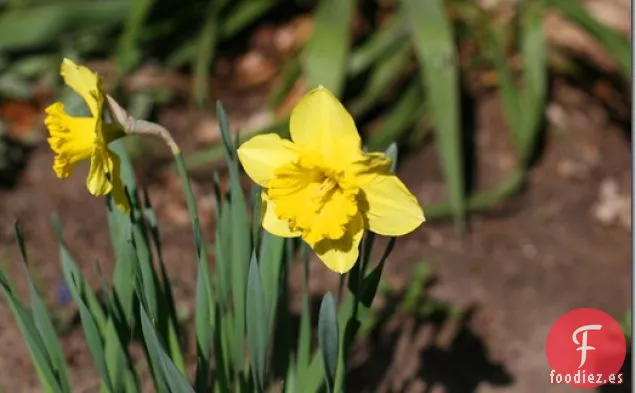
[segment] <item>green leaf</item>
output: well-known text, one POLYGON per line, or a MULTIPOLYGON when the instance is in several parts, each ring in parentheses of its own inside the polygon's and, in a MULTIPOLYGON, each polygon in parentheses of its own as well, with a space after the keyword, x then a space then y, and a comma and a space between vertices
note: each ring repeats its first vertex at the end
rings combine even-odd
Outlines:
POLYGON ((397 238, 391 237, 379 262, 373 270, 363 279, 362 284, 361 293, 359 300, 365 307, 370 308, 375 297, 381 280, 384 265, 395 245, 397 238))
POLYGON ((528 3, 525 8, 521 49, 524 77, 524 83, 520 105, 524 110, 520 111, 522 132, 520 136, 522 161, 526 165, 534 149, 540 130, 540 124, 544 114, 547 84, 547 53, 546 43, 543 35, 542 8, 535 4, 528 3))
POLYGON ((159 294, 158 281, 152 259, 152 255, 142 228, 139 222, 133 223, 132 230, 132 243, 138 257, 139 271, 142 285, 139 294, 142 298, 147 308, 148 307, 153 318, 158 318, 159 314, 159 294))
POLYGON ((0 16, 0 47, 4 50, 18 50, 53 44, 59 41, 60 37, 68 33, 81 31, 85 34, 92 30, 107 28, 120 24, 125 18, 132 3, 127 0, 112 0, 99 2, 66 2, 18 8, 3 12, 0 16))
MULTIPOLYGON (((227 147, 222 144, 216 144, 208 148, 203 148, 196 152, 187 156, 186 161, 186 166, 188 170, 199 168, 209 163, 221 160, 224 156, 227 147)), ((255 135, 272 132, 284 137, 284 136, 288 136, 288 118, 284 118, 262 128, 255 132, 248 132, 249 136, 243 136, 239 138, 241 143, 254 136, 255 135)))
POLYGON ((208 103, 210 86, 209 79, 210 70, 213 60, 218 37, 218 19, 219 1, 208 2, 209 8, 204 26, 201 30, 198 40, 197 54, 193 66, 194 71, 193 86, 195 101, 197 105, 202 106, 208 103))
POLYGON ((217 269, 216 274, 216 278, 219 291, 219 300, 222 305, 227 305, 231 286, 232 269, 231 264, 231 214, 229 204, 226 200, 218 198, 217 203, 218 209, 217 226, 215 236, 215 243, 216 263, 217 269))
POLYGON ((261 230, 262 206, 262 200, 261 196, 262 188, 256 184, 252 184, 250 188, 250 198, 252 210, 252 237, 255 250, 260 248, 262 228, 261 230))
POLYGON ((245 339, 245 318, 246 286, 251 248, 252 250, 251 240, 250 221, 248 217, 246 203, 241 183, 238 161, 234 144, 232 140, 226 114, 220 102, 217 102, 217 114, 223 142, 226 149, 226 160, 228 164, 230 196, 229 197, 231 217, 231 257, 233 312, 234 321, 233 330, 234 335, 232 340, 233 348, 233 361, 235 370, 239 372, 243 370, 245 339))
POLYGON ((174 364, 161 345, 154 327, 142 305, 140 307, 141 324, 143 336, 150 355, 154 363, 160 366, 158 372, 167 383, 172 393, 195 393, 192 387, 185 377, 174 364))
POLYGON ((463 232, 466 228, 466 221, 463 159, 461 134, 460 129, 460 112, 457 59, 451 26, 445 14, 441 0, 401 0, 402 10, 408 23, 418 59, 421 65, 422 78, 428 93, 430 107, 435 123, 435 128, 440 155, 454 213, 456 224, 463 232))
MULTIPOLYGON (((114 386, 111 380, 106 362, 102 338, 95 320, 91 312, 80 296, 74 299, 77 304, 86 340, 90 351, 92 355, 98 370, 101 375, 106 388, 108 388, 111 393, 115 393, 114 386)), ((70 286, 75 286, 79 284, 72 281, 66 284, 70 286)))
POLYGON ((424 291, 426 287, 426 281, 429 279, 432 272, 430 264, 424 263, 419 263, 413 270, 410 276, 409 282, 402 300, 401 305, 403 309, 409 312, 414 312, 419 304, 420 305, 424 291))
POLYGON ((197 365, 195 379, 195 385, 197 392, 206 388, 209 374, 210 360, 210 356, 212 341, 211 339, 213 334, 212 327, 212 307, 208 294, 210 291, 202 274, 198 274, 196 284, 195 315, 196 347, 197 345, 197 365))
POLYGON ((45 393, 65 393, 71 390, 62 390, 60 383, 57 379, 52 365, 47 358, 47 349, 33 319, 33 317, 27 308, 22 303, 2 271, 0 271, 0 285, 4 291, 5 297, 14 316, 21 334, 25 341, 33 362, 41 384, 45 393))
POLYGON ((177 314, 172 288, 167 272, 164 261, 157 219, 156 215, 153 210, 151 202, 146 189, 144 189, 144 204, 143 215, 145 218, 151 238, 156 250, 159 261, 159 275, 160 280, 159 289, 163 300, 160 304, 160 311, 164 324, 168 325, 167 332, 169 353, 171 358, 180 370, 185 371, 185 364, 181 350, 180 342, 181 332, 179 328, 179 318, 177 314))
POLYGON ((262 284, 259 265, 254 254, 251 260, 247 285, 247 299, 246 303, 247 319, 247 332, 250 346, 251 362, 256 385, 261 392, 264 388, 267 350, 267 346, 270 329, 270 310, 268 309, 262 284))
POLYGON ((182 182, 189 214, 192 225, 197 258, 197 279, 195 312, 195 328, 197 347, 197 358, 196 383, 197 387, 206 386, 210 361, 210 352, 214 328, 212 318, 215 301, 214 294, 211 281, 206 248, 202 233, 196 206, 196 201, 190 185, 190 181, 183 157, 180 152, 174 157, 177 169, 182 182))
POLYGON ((523 127, 519 93, 513 79, 504 50, 503 38, 504 38, 503 32, 492 29, 489 35, 493 60, 497 73, 502 103, 505 110, 505 115, 511 135, 517 151, 521 151, 521 143, 520 136, 523 131, 518 128, 523 127))
POLYGON ((398 100, 391 108, 390 112, 382 119, 382 123, 369 138, 367 147, 371 150, 377 150, 384 149, 391 143, 399 139, 402 134, 408 131, 410 127, 414 125, 421 116, 425 108, 426 103, 421 92, 421 87, 416 84, 411 84, 405 93, 401 94, 398 100))
MULTIPOLYGON (((467 207, 469 211, 480 211, 498 205, 511 195, 518 191, 523 184, 526 174, 525 170, 516 170, 498 185, 489 190, 481 192, 470 197, 467 201, 467 207)), ((451 203, 445 202, 436 204, 427 206, 425 215, 428 221, 445 218, 453 214, 451 203)))
POLYGON ((385 25, 374 31, 370 37, 363 43, 359 45, 354 49, 349 57, 348 62, 347 71, 349 76, 356 76, 374 65, 397 47, 399 47, 406 37, 406 30, 400 14, 390 19, 385 25))
POLYGON ((350 29, 353 13, 354 4, 353 0, 321 0, 316 8, 314 19, 314 31, 304 51, 304 66, 311 86, 321 85, 329 89, 335 96, 340 97, 343 91, 347 62, 347 57, 350 47, 351 34, 350 29))
POLYGON ((287 371, 286 376, 283 382, 283 393, 295 393, 299 391, 299 388, 295 371, 293 356, 289 363, 289 366, 287 371))
POLYGON ((279 80, 274 88, 269 95, 268 100, 268 104, 270 108, 278 108, 288 96, 290 92, 302 74, 302 70, 301 63, 298 56, 294 56, 286 62, 278 78, 279 80))
POLYGON ((302 253, 303 273, 303 281, 302 306, 300 320, 300 331, 298 341, 297 357, 298 373, 302 382, 303 382, 306 369, 309 365, 311 345, 311 328, 312 324, 311 319, 311 315, 309 285, 309 274, 310 276, 309 261, 310 257, 309 252, 309 246, 303 242, 301 246, 302 253))
POLYGON ((60 260, 62 268, 62 272, 73 299, 81 298, 85 303, 92 316, 101 334, 105 331, 107 319, 103 307, 95 294, 90 289, 90 287, 81 274, 76 262, 66 247, 62 237, 61 226, 58 216, 54 215, 52 220, 54 230, 57 236, 60 247, 60 260))
POLYGON ((31 305, 33 317, 33 321, 38 332, 46 349, 47 360, 62 390, 66 391, 70 391, 70 387, 67 368, 57 335, 54 327, 42 298, 34 284, 29 271, 29 265, 24 237, 21 228, 20 224, 16 221, 14 225, 14 230, 23 263, 27 273, 27 279, 31 301, 31 305))
POLYGON ((137 255, 132 243, 131 233, 132 231, 132 225, 128 217, 115 208, 111 199, 107 215, 111 241, 113 247, 115 258, 115 265, 113 277, 113 296, 115 296, 123 314, 122 317, 127 325, 131 326, 135 323, 133 312, 134 308, 135 282, 139 279, 138 274, 139 268, 137 255))
POLYGON ((383 95, 400 76, 409 64, 411 52, 407 42, 402 42, 395 45, 390 52, 377 62, 372 70, 365 88, 358 98, 350 104, 351 111, 356 117, 367 112, 374 105, 378 104, 383 95))
POLYGON ((262 277, 264 296, 266 306, 270 313, 269 317, 270 325, 273 325, 276 312, 281 285, 287 285, 281 281, 282 269, 284 269, 284 249, 285 239, 271 234, 266 231, 262 231, 262 237, 259 258, 260 263, 259 265, 262 277))
POLYGON ((558 11, 580 27, 594 36, 603 46, 616 62, 623 76, 626 80, 630 80, 631 74, 632 51, 629 39, 601 23, 593 17, 582 7, 580 2, 573 0, 546 0, 546 5, 558 11))
POLYGON ((390 160, 391 160, 391 165, 390 170, 393 174, 396 171, 398 163, 398 148, 396 143, 394 142, 393 142, 386 148, 385 153, 390 160))
POLYGON ((335 301, 331 293, 327 292, 323 298, 320 309, 318 324, 318 338, 324 364, 326 381, 329 392, 333 392, 334 382, 338 364, 339 346, 339 330, 336 310, 335 301))
POLYGON ((127 354, 126 349, 128 345, 128 341, 123 341, 118 331, 113 319, 109 319, 106 326, 104 340, 104 347, 106 367, 108 371, 110 379, 113 383, 114 392, 139 392, 140 388, 139 381, 135 373, 131 358, 127 354))
POLYGON ((253 0, 249 1, 239 2, 232 8, 232 12, 222 19, 220 31, 222 38, 226 40, 234 36, 254 22, 256 20, 260 18, 276 5, 278 1, 270 0, 253 0))
POLYGON ((139 63, 141 57, 139 45, 140 43, 140 36, 145 22, 154 2, 151 0, 139 0, 132 2, 131 9, 128 14, 128 18, 125 23, 124 29, 120 36, 117 51, 117 59, 120 67, 120 71, 124 73, 139 63))

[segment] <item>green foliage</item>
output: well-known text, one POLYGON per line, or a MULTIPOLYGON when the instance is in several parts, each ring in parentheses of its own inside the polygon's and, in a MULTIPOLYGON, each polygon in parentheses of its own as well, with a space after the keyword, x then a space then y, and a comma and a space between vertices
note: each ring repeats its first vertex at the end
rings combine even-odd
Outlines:
MULTIPOLYGON (((314 30, 308 41, 283 67, 279 81, 270 97, 271 107, 278 108, 299 80, 304 79, 312 86, 321 84, 333 91, 351 110, 361 128, 370 131, 366 137, 370 150, 383 150, 394 140, 411 150, 434 140, 448 189, 449 200, 429 208, 428 220, 453 216, 458 228, 465 228, 466 213, 498 204, 522 185, 536 149, 536 142, 541 130, 546 100, 550 50, 543 36, 542 21, 546 11, 556 11, 595 37, 616 62, 624 81, 631 79, 631 50, 629 40, 596 20, 575 0, 533 0, 516 4, 514 18, 503 27, 494 17, 471 1, 455 0, 372 2, 366 5, 352 0, 318 0, 313 2, 314 30), (472 171, 464 160, 468 147, 461 119, 466 110, 459 102, 464 89, 464 75, 478 64, 494 69, 511 139, 518 153, 517 167, 502 184, 475 194, 466 183, 472 171), (460 63, 458 42, 477 48, 478 54, 460 63), (521 77, 510 66, 510 56, 522 58, 521 77)), ((35 80, 51 86, 57 78, 54 71, 61 54, 78 58, 109 56, 116 58, 115 82, 119 85, 124 77, 149 60, 167 69, 184 69, 192 74, 192 98, 197 105, 207 107, 210 103, 210 73, 220 49, 236 46, 234 39, 277 10, 303 8, 294 1, 255 0, 194 2, 189 8, 174 0, 162 2, 107 0, 96 2, 59 1, 41 2, 33 1, 9 2, 0 11, 0 69, 0 95, 30 100, 35 95, 30 83, 35 80)), ((129 96, 132 115, 143 118, 157 105, 170 99, 173 92, 153 87, 129 96)), ((213 144, 185 157, 188 170, 222 158, 224 147, 213 144)), ((286 132, 287 117, 283 117, 255 132, 286 132)), ((247 260, 235 274, 247 274, 247 260)), ((141 153, 142 146, 132 143, 129 147, 141 153)))
POLYGON ((621 326, 628 342, 628 345, 630 345, 632 338, 632 314, 631 309, 630 309, 625 312, 625 313, 620 323, 621 326))
MULTIPOLYGON (((306 79, 310 86, 322 84, 341 97, 362 128, 372 130, 366 136, 368 148, 382 151, 394 140, 412 149, 431 140, 427 137, 432 129, 449 192, 449 200, 427 208, 427 219, 438 219, 453 216, 458 228, 465 228, 466 212, 486 209, 501 202, 520 188, 532 163, 545 112, 550 66, 548 59, 549 48, 542 32, 543 18, 547 10, 555 10, 596 37, 618 64, 623 76, 628 80, 631 70, 631 51, 628 40, 595 20, 576 1, 538 0, 520 3, 515 9, 516 14, 512 22, 504 26, 474 3, 461 0, 427 1, 399 0, 370 11, 352 1, 318 0, 314 10, 314 31, 307 43, 283 68, 279 83, 270 96, 270 106, 277 108, 300 79, 306 79), (467 146, 461 121, 464 110, 459 102, 463 87, 463 74, 478 63, 494 69, 511 139, 518 153, 517 166, 502 183, 489 190, 472 193, 466 179, 474 168, 468 168, 464 158, 467 146), (482 53, 460 64, 456 42, 467 41, 482 53), (354 33, 352 14, 370 24, 368 32, 354 33), (522 59, 522 75, 512 71, 509 60, 512 55, 522 59), (382 13, 384 22, 378 22, 370 12, 382 13)), ((218 146, 211 146, 186 158, 190 169, 220 158, 221 151, 218 146)), ((284 134, 287 118, 255 132, 270 132, 274 128, 284 134)))
MULTIPOLYGON (((240 185, 240 169, 226 116, 221 104, 216 105, 223 138, 224 154, 230 170, 229 190, 224 195, 218 186, 215 195, 218 202, 216 238, 216 269, 211 269, 183 157, 177 153, 175 161, 182 180, 193 229, 197 268, 194 331, 196 346, 194 374, 189 375, 184 344, 186 328, 177 316, 170 279, 166 273, 158 224, 148 195, 137 188, 131 161, 120 140, 110 146, 122 159, 122 176, 131 205, 131 212, 127 216, 115 208, 113 201, 107 198, 108 227, 115 258, 113 277, 105 280, 97 291, 86 282, 78 263, 64 242, 61 220, 54 216, 53 225, 60 247, 60 267, 79 316, 87 344, 101 379, 100 392, 141 392, 140 370, 133 363, 130 351, 131 343, 137 343, 143 347, 156 391, 160 393, 205 392, 240 392, 269 391, 277 381, 284 379, 285 392, 344 391, 348 350, 377 292, 384 264, 392 247, 392 241, 375 269, 367 274, 374 237, 370 232, 365 236, 359 261, 349 275, 349 284, 339 305, 329 292, 323 300, 316 326, 312 324, 308 283, 309 277, 309 254, 307 245, 300 248, 305 277, 300 331, 291 332, 292 316, 289 303, 288 272, 296 260, 298 248, 294 239, 282 239, 263 231, 258 220, 249 220, 250 206, 260 206, 259 192, 250 193, 259 203, 247 200, 240 185), (313 332, 317 327, 318 345, 312 343, 313 332)), ((17 223, 16 236, 27 272, 31 303, 29 308, 22 303, 4 273, 0 272, 0 283, 27 344, 44 391, 54 393, 71 392, 64 357, 48 311, 28 272, 27 245, 17 223)), ((398 156, 393 144, 386 153, 394 159, 398 156)))

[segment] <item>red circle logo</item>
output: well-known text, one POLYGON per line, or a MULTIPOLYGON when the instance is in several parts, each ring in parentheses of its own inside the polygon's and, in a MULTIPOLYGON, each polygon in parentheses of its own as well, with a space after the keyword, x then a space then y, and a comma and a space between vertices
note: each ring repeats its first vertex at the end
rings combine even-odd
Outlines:
POLYGON ((590 308, 581 308, 570 311, 559 318, 549 331, 546 344, 546 355, 551 368, 550 377, 551 383, 560 384, 568 384, 575 387, 586 388, 596 387, 606 384, 619 384, 623 382, 623 376, 618 374, 624 362, 626 354, 626 340, 620 325, 611 316, 599 310, 590 308))

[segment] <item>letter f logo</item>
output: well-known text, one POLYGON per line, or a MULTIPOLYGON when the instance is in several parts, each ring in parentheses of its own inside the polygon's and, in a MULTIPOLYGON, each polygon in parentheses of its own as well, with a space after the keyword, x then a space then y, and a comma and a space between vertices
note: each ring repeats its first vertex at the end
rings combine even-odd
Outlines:
POLYGON ((586 355, 588 350, 594 350, 597 348, 587 345, 588 341, 588 330, 601 330, 602 325, 586 325, 582 326, 575 330, 572 336, 572 339, 574 343, 581 346, 577 348, 577 351, 581 351, 581 362, 578 368, 580 369, 586 362, 586 355), (577 335, 582 331, 582 342, 578 342, 577 335))

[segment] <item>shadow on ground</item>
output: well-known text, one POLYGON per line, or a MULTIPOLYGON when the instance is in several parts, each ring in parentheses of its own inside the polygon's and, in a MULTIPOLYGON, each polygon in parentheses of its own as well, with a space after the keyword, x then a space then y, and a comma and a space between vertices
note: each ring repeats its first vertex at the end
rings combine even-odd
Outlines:
POLYGON ((409 297, 409 289, 403 294, 391 294, 386 306, 380 312, 379 319, 362 345, 367 355, 364 361, 354 365, 349 374, 348 383, 351 391, 362 392, 408 392, 415 391, 427 393, 441 388, 448 393, 471 393, 477 391, 478 386, 483 383, 495 386, 507 386, 513 383, 514 379, 504 365, 492 360, 484 341, 471 329, 471 321, 477 309, 476 305, 463 310, 456 310, 450 305, 441 303, 430 297, 427 292, 434 283, 434 279, 429 279, 422 288, 419 298, 409 297))

